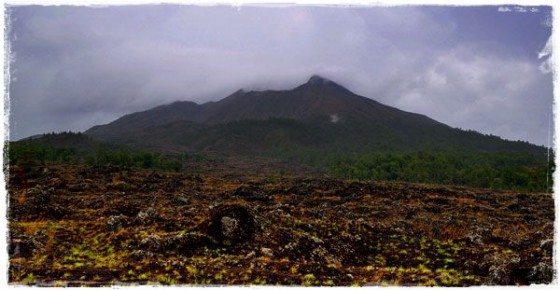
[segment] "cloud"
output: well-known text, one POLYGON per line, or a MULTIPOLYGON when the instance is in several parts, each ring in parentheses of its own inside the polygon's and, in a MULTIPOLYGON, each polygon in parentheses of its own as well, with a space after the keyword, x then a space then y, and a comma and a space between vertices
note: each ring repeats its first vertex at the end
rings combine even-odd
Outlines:
POLYGON ((552 83, 548 77, 540 74, 538 64, 516 59, 505 58, 498 55, 484 54, 468 49, 458 49, 439 56, 437 60, 404 86, 401 97, 397 96, 396 104, 400 107, 423 113, 452 126, 467 128, 516 140, 547 140, 546 127, 538 127, 546 123, 547 117, 552 111, 551 103, 552 83))
MULTIPOLYGON (((63 130, 84 130, 94 125, 110 122, 122 115, 178 100, 202 102, 219 100, 239 89, 290 89, 304 82, 313 74, 323 75, 359 94, 407 110, 422 113, 451 125, 544 144, 547 130, 543 116, 552 109, 551 75, 540 74, 537 56, 524 54, 519 43, 542 47, 544 42, 535 38, 543 29, 509 19, 500 29, 513 29, 523 37, 530 37, 522 42, 508 36, 511 31, 495 30, 491 41, 479 38, 480 30, 470 22, 494 24, 495 17, 475 19, 460 9, 413 6, 395 7, 335 8, 294 6, 281 8, 253 7, 234 8, 226 6, 204 7, 165 5, 96 8, 32 6, 10 7, 11 24, 10 41, 15 58, 11 66, 13 81, 10 86, 11 113, 10 120, 11 138, 16 139, 43 132, 63 130)), ((542 26, 542 20, 535 15, 537 24, 542 26)))

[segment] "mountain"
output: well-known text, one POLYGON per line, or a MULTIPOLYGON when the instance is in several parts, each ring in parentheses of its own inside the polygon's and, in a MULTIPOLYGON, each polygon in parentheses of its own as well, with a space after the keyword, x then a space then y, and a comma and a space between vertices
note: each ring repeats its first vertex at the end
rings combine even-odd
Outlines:
POLYGON ((109 124, 95 126, 85 132, 88 136, 103 141, 147 149, 167 151, 214 151, 236 154, 251 154, 282 150, 297 150, 304 149, 355 152, 446 150, 464 150, 480 152, 521 152, 542 155, 547 149, 524 142, 513 142, 475 132, 456 129, 423 115, 404 111, 380 103, 372 99, 357 95, 331 80, 315 75, 305 83, 291 90, 244 91, 240 90, 217 102, 211 102, 199 105, 193 102, 177 102, 124 116, 109 124))

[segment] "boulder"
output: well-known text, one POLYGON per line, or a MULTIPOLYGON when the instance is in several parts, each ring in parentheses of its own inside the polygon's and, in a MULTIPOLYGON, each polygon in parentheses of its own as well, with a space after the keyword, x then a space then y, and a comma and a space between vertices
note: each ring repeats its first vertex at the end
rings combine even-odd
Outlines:
POLYGON ((213 208, 208 226, 208 235, 212 237, 220 243, 224 245, 231 245, 245 242, 253 238, 256 228, 256 224, 254 212, 244 205, 238 204, 226 204, 213 208))

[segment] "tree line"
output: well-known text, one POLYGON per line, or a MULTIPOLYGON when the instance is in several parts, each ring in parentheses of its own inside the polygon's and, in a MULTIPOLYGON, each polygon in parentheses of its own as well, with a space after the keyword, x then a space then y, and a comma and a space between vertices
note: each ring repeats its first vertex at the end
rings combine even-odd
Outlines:
MULTIPOLYGON (((477 152, 454 150, 410 151, 391 152, 393 151, 352 152, 340 150, 312 149, 297 147, 279 147, 274 150, 258 154, 278 159, 293 161, 313 167, 325 169, 335 177, 345 179, 398 181, 424 183, 461 185, 475 187, 534 192, 552 192, 552 177, 555 167, 553 156, 539 154, 512 152, 477 152)), ((81 164, 90 165, 108 165, 131 168, 155 169, 171 171, 188 170, 183 167, 188 154, 166 154, 129 149, 121 146, 102 144, 82 134, 66 132, 55 134, 48 134, 36 140, 30 140, 7 143, 6 154, 10 164, 31 170, 38 168, 47 163, 81 164)))
POLYGON ((10 164, 31 170, 46 164, 80 164, 101 166, 102 165, 108 165, 129 168, 158 169, 162 170, 177 171, 181 170, 183 155, 166 155, 161 153, 140 151, 128 149, 108 149, 104 148, 85 150, 81 150, 77 148, 62 148, 49 145, 32 142, 12 142, 8 144, 6 152, 10 164))
POLYGON ((430 151, 351 153, 339 151, 309 150, 304 152, 296 150, 283 149, 268 155, 306 164, 311 166, 323 168, 336 177, 346 179, 399 181, 408 182, 461 185, 473 187, 511 190, 533 192, 552 192, 552 176, 555 168, 553 156, 540 156, 528 153, 504 152, 491 153, 463 151, 430 151))

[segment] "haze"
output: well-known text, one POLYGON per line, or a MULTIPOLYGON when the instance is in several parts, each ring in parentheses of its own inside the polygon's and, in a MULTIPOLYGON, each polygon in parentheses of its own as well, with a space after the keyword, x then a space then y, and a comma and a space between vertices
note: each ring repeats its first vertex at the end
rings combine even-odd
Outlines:
POLYGON ((290 89, 306 81, 313 74, 322 75, 361 95, 404 110, 424 114, 448 125, 495 135, 512 140, 523 140, 547 146, 553 99, 550 58, 551 7, 526 7, 525 12, 516 12, 513 6, 456 7, 448 6, 364 7, 360 8, 291 6, 282 8, 244 6, 240 9, 228 6, 201 7, 182 5, 113 6, 112 7, 10 6, 6 20, 9 26, 8 42, 11 51, 10 116, 10 139, 15 140, 32 135, 54 131, 83 131, 95 125, 108 123, 123 115, 179 100, 191 100, 200 103, 222 99, 237 90, 290 89))

